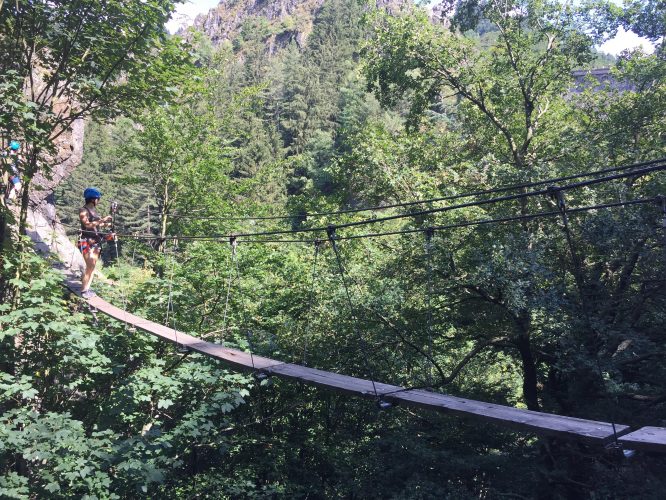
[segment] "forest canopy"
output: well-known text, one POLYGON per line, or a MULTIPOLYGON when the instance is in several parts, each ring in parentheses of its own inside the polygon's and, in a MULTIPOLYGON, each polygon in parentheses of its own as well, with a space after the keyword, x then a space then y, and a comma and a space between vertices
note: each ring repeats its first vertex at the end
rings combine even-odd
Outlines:
MULTIPOLYGON (((279 20, 247 14, 229 40, 218 41, 195 29, 172 36, 163 29, 177 2, 159 0, 0 2, 0 133, 3 147, 20 140, 21 195, 0 205, 0 498, 658 498, 664 487, 664 455, 536 436, 428 410, 404 407, 380 408, 376 402, 283 380, 238 372, 202 354, 183 352, 124 323, 92 313, 85 302, 62 287, 62 274, 31 245, 29 218, 42 179, 54 178, 63 141, 78 119, 85 120, 82 164, 51 190, 59 230, 76 243, 83 189, 93 185, 103 193, 98 210, 107 215, 114 200, 117 246, 107 245, 93 287, 100 296, 124 310, 199 338, 258 355, 341 374, 536 411, 626 425, 663 427, 665 406, 666 216, 666 77, 662 2, 518 0, 445 2, 430 11, 407 2, 323 1, 279 20), (629 50, 612 59, 594 49, 623 27, 652 40, 655 51, 629 50), (334 245, 325 229, 336 227, 334 245)), ((275 0, 270 8, 291 7, 275 0)))

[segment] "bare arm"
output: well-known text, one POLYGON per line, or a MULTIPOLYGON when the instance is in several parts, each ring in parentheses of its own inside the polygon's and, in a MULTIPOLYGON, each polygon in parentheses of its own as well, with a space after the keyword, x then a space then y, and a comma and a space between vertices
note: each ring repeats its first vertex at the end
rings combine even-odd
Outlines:
POLYGON ((99 227, 109 225, 111 220, 111 216, 105 217, 96 221, 89 221, 87 217, 88 213, 86 209, 83 208, 79 210, 79 218, 81 222, 83 227, 88 230, 94 230, 99 227))

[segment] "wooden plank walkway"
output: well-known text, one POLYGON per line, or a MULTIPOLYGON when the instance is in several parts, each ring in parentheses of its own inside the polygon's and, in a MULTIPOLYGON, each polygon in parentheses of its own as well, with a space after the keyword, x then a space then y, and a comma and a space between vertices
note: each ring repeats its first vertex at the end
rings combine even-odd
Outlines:
POLYGON ((666 451, 666 428, 660 427, 651 427, 644 427, 623 436, 618 440, 625 448, 645 451, 664 452, 666 451))
MULTIPOLYGON (((520 409, 491 403, 486 403, 424 390, 409 389, 355 377, 348 376, 279 361, 208 342, 132 314, 108 303, 99 297, 93 297, 87 302, 102 313, 171 342, 219 360, 237 369, 257 371, 357 396, 388 401, 393 403, 430 409, 459 416, 476 418, 516 430, 586 442, 593 444, 604 445, 613 441, 615 435, 611 423, 588 420, 520 409)), ((615 431, 626 448, 666 452, 666 428, 647 427, 633 432, 627 425, 615 424, 615 431)), ((65 284, 75 293, 80 296, 80 285, 78 280, 68 279, 65 284)))

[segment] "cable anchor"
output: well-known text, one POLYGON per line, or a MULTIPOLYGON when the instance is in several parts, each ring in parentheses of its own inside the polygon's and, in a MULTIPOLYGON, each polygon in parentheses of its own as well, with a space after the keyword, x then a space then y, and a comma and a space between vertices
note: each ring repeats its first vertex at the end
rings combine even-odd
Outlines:
POLYGON ((337 237, 336 234, 336 226, 332 225, 328 225, 326 230, 329 241, 331 241, 333 244, 337 237))
POLYGON ((380 397, 377 401, 377 406, 379 410, 384 411, 391 409, 394 405, 392 402, 380 397))
POLYGON ((253 376, 256 380, 260 382, 266 380, 270 378, 269 374, 263 371, 254 371, 253 376))
POLYGON ((424 233, 426 241, 426 243, 430 243, 434 235, 435 229, 431 226, 425 229, 424 233))
POLYGON ((547 191, 552 200, 556 202, 558 209, 563 213, 566 209, 566 203, 564 197, 564 192, 557 186, 553 185, 547 187, 547 191))

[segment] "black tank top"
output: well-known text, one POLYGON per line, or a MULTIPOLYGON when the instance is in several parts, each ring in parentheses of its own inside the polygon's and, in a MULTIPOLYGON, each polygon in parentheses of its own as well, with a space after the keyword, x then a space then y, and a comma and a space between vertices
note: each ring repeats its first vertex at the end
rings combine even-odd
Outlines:
MULTIPOLYGON (((101 240, 101 236, 98 232, 96 227, 93 231, 86 228, 83 222, 81 222, 81 234, 82 238, 88 239, 92 239, 101 240)), ((88 207, 84 207, 88 214, 88 223, 91 223, 101 219, 102 218, 98 216, 94 216, 88 207)))

